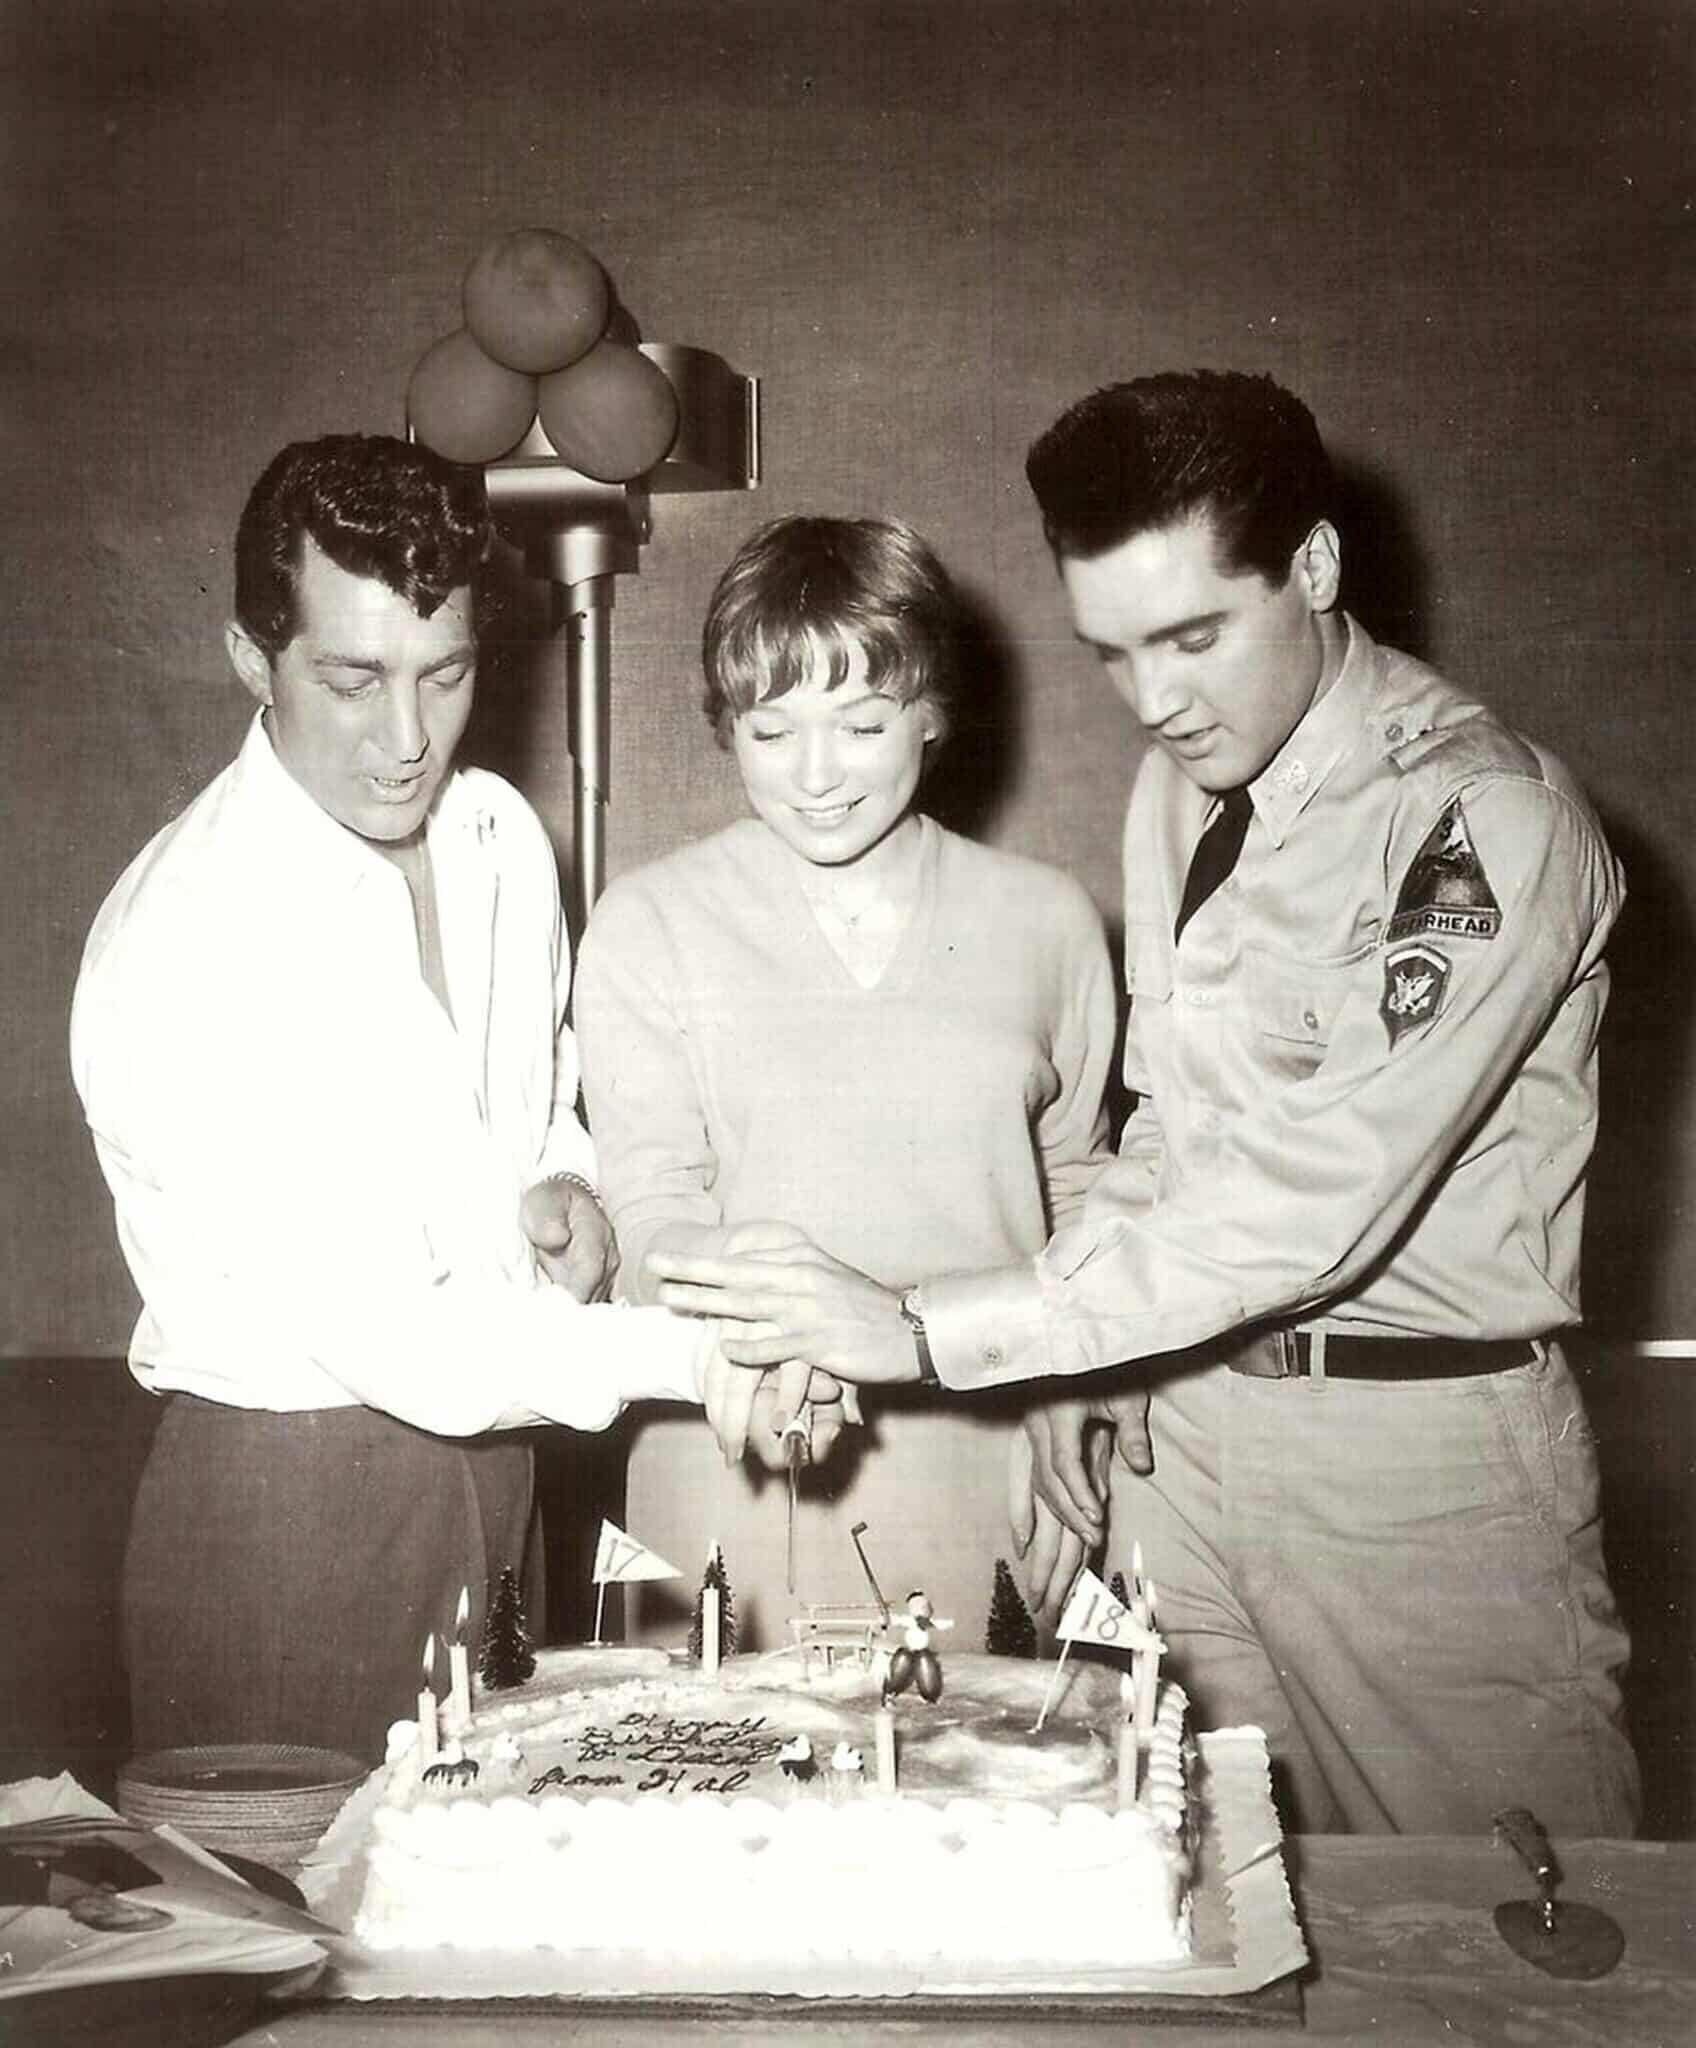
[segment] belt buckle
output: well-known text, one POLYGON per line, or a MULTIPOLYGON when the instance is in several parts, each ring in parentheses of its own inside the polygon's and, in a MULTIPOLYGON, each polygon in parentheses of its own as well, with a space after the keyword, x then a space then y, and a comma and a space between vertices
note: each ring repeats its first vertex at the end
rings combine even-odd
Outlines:
POLYGON ((1277 1376, 1281 1378, 1310 1377, 1312 1368, 1311 1345, 1307 1332, 1281 1328, 1274 1332, 1274 1346, 1280 1370, 1277 1376))

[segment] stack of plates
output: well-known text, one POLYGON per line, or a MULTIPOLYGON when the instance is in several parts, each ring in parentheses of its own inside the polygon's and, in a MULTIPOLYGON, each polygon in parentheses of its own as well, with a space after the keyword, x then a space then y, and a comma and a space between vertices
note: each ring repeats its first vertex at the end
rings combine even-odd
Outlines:
POLYGON ((298 1745, 239 1744, 180 1748, 149 1753, 119 1767, 116 1804, 126 1817, 144 1826, 168 1823, 214 1853, 231 1853, 281 1871, 299 1862, 314 1846, 347 1797, 367 1775, 367 1767, 348 1754, 298 1745))

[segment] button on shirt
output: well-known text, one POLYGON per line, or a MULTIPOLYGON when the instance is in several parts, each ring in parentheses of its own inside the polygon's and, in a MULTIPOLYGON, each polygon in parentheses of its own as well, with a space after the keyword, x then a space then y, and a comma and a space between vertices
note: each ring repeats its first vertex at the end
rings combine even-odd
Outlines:
POLYGON ((1233 877, 1171 938, 1189 858, 1217 803, 1152 750, 1134 786, 1126 827, 1127 1083, 1139 1099, 1114 1165, 1095 1185, 1083 1222, 1058 1234, 1033 1266, 927 1282, 926 1330, 942 1381, 962 1388, 1089 1369, 1189 1346, 1268 1318, 1349 1334, 1499 1338, 1541 1335, 1577 1319, 1582 1186, 1596 1119, 1596 1044, 1608 986, 1601 950, 1623 900, 1622 878, 1591 810, 1560 764, 1422 665, 1376 644, 1351 620, 1343 668, 1251 789, 1255 813, 1233 877), (1421 860, 1456 820, 1499 915, 1398 918, 1421 860))
POLYGON ((448 777, 427 824, 452 1022, 424 982, 408 885, 396 865, 326 815, 280 765, 257 718, 236 761, 136 858, 107 899, 90 934, 72 1011, 72 1065, 143 1307, 129 1355, 142 1385, 283 1412, 365 1403, 437 1432, 457 1435, 544 1418, 601 1428, 638 1394, 695 1398, 702 1328, 658 1311, 581 1305, 540 1276, 517 1213, 524 1188, 555 1170, 593 1175, 593 1148, 574 1111, 578 1080, 574 1042, 563 1021, 571 971, 552 852, 534 812, 498 777, 467 769, 448 777))

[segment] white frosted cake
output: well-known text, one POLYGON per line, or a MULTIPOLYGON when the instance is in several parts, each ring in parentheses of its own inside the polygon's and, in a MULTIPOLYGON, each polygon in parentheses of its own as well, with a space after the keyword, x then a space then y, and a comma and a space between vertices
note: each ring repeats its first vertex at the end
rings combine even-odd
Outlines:
POLYGON ((807 1674, 794 1650, 729 1660, 714 1681, 659 1650, 546 1651, 526 1686, 481 1697, 460 1742, 465 1762, 425 1778, 414 1750, 400 1755, 374 1784, 354 1935, 372 1950, 550 1951, 584 1958, 585 1983, 636 1982, 659 1953, 680 1985, 759 1992, 852 1959, 856 1970, 934 1988, 998 1988, 1090 1973, 1183 1965, 1188 1955, 1190 1855, 1182 1691, 1165 1688, 1135 1802, 1120 1806, 1119 1730, 1125 1714, 1118 1669, 1071 1659, 1040 1733, 1033 1731, 1055 1666, 967 1653, 947 1654, 942 1699, 895 1701, 896 1791, 878 1787, 876 1680, 854 1661, 807 1674))

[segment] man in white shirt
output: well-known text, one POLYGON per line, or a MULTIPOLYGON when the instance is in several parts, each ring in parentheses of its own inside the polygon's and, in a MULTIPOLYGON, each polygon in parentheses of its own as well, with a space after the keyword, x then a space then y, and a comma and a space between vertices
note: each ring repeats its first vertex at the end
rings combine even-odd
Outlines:
POLYGON ((348 436, 290 445, 256 484, 239 526, 230 660, 260 709, 237 759, 131 863, 94 921, 73 1005, 72 1066, 143 1306, 129 1358, 140 1383, 169 1400, 137 1499, 123 1587, 136 1747, 233 1740, 317 1742, 371 1756, 419 1688, 425 1637, 452 1638, 461 1586, 471 1594, 464 1635, 475 1654, 487 1587, 532 1549, 532 1451, 512 1429, 548 1420, 599 1430, 633 1397, 701 1398, 702 1331, 664 1311, 605 1304, 616 1255, 595 1195, 566 1006, 571 966, 551 845, 529 805, 500 777, 452 765, 472 704, 476 664, 474 593, 491 535, 481 476, 397 440, 348 436))

